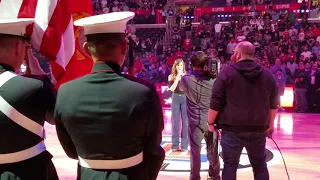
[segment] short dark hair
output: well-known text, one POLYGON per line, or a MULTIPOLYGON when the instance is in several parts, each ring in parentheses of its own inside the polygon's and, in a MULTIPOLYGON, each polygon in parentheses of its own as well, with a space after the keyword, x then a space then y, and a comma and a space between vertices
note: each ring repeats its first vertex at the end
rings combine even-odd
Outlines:
POLYGON ((112 55, 117 46, 126 41, 126 34, 122 33, 103 33, 99 34, 95 34, 87 35, 87 40, 90 53, 97 57, 103 57, 112 55))
POLYGON ((14 46, 14 43, 20 40, 24 40, 24 37, 20 36, 11 35, 5 34, 0 34, 0 42, 1 46, 0 47, 3 48, 7 48, 12 46, 13 44, 14 46))
POLYGON ((191 61, 191 63, 193 67, 195 67, 204 68, 207 64, 207 55, 202 51, 198 51, 192 56, 191 61))

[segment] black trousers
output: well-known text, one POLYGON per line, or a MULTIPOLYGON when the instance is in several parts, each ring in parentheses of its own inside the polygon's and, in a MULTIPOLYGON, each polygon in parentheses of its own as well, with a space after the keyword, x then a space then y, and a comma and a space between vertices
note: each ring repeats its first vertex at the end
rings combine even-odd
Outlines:
POLYGON ((98 180, 96 179, 103 180, 150 180, 154 180, 147 176, 147 174, 149 170, 146 164, 142 162, 142 163, 132 167, 123 169, 108 170, 88 169, 90 168, 81 167, 79 164, 78 167, 77 180, 98 180))
POLYGON ((59 180, 56 170, 52 161, 51 160, 52 156, 49 152, 45 151, 37 156, 27 160, 15 163, 9 164, 0 164, 0 180, 59 180))
POLYGON ((150 153, 144 152, 143 162, 135 166, 123 169, 110 169, 102 170, 85 168, 78 165, 77 178, 77 180, 156 180, 157 177, 161 167, 165 158, 165 153, 163 149, 159 145, 159 147, 156 153, 150 153))

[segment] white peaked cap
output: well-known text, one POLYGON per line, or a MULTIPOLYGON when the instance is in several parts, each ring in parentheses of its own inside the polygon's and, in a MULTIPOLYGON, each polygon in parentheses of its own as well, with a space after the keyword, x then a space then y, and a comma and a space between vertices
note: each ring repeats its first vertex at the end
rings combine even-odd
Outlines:
POLYGON ((108 33, 125 33, 126 29, 127 22, 132 19, 135 15, 135 12, 125 11, 123 12, 116 12, 105 14, 88 17, 75 21, 74 24, 76 26, 80 26, 84 28, 84 34, 87 35, 93 34, 108 33))
POLYGON ((19 36, 24 36, 26 33, 26 27, 34 22, 35 20, 31 18, 17 18, 15 19, 0 19, 0 34, 14 35, 19 36))

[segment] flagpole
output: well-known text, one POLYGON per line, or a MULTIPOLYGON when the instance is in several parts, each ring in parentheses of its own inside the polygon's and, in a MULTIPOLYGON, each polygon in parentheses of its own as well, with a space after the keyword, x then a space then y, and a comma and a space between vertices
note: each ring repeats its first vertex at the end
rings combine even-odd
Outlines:
POLYGON ((128 56, 129 62, 128 71, 129 75, 134 76, 135 76, 134 65, 134 58, 133 54, 134 42, 131 36, 128 37, 129 43, 129 47, 128 56))

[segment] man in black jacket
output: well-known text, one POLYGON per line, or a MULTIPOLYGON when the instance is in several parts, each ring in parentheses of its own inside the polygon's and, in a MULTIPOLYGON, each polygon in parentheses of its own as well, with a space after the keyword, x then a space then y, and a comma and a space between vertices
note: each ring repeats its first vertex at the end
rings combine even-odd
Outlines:
POLYGON ((255 52, 254 46, 249 42, 240 42, 237 46, 232 57, 233 64, 224 68, 216 80, 213 86, 210 108, 208 118, 209 130, 214 132, 214 122, 223 130, 221 139, 222 153, 224 164, 222 175, 223 180, 236 180, 237 167, 239 163, 240 156, 244 147, 246 148, 253 170, 255 180, 269 180, 269 175, 266 163, 265 145, 267 136, 271 137, 273 132, 273 125, 277 110, 277 104, 278 92, 277 85, 269 70, 257 64, 252 60, 255 52), (219 121, 215 122, 218 112, 220 115, 219 121))

